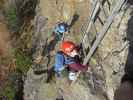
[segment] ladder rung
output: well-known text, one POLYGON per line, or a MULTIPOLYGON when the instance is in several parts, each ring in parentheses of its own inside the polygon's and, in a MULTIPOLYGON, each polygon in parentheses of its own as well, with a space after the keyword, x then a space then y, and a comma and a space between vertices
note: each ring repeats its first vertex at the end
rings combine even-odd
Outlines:
POLYGON ((100 7, 106 19, 107 17, 107 15, 105 10, 103 6, 104 6, 101 1, 102 0, 98 0, 100 4, 100 7))

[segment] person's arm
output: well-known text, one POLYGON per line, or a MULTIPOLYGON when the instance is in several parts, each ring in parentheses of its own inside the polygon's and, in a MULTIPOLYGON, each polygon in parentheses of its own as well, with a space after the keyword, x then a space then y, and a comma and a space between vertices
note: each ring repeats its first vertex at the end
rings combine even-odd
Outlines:
POLYGON ((64 66, 64 59, 63 55, 58 52, 56 55, 55 60, 55 71, 58 71, 56 72, 63 70, 64 66))

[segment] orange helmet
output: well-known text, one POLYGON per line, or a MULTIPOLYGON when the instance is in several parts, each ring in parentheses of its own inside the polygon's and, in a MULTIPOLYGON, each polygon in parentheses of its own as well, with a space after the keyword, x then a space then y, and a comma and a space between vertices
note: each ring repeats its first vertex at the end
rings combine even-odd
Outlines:
POLYGON ((75 50, 75 46, 76 47, 74 43, 70 41, 63 41, 61 48, 63 52, 67 54, 68 53, 70 53, 74 48, 75 50))

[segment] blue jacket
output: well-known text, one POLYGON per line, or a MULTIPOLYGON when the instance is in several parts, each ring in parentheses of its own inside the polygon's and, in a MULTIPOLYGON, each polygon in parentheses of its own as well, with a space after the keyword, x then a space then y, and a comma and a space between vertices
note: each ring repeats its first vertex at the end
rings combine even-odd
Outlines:
POLYGON ((55 58, 55 62, 54 67, 55 72, 61 72, 65 67, 65 65, 68 65, 75 62, 74 59, 74 58, 68 56, 63 53, 64 52, 59 51, 59 53, 58 51, 55 58))

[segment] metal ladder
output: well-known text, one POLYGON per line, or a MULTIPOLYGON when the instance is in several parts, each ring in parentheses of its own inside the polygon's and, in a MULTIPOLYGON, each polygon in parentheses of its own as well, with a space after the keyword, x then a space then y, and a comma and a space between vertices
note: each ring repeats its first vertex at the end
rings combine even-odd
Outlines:
POLYGON ((113 7, 108 0, 95 0, 93 4, 92 11, 90 15, 89 19, 85 25, 84 24, 82 28, 81 29, 81 30, 83 34, 83 36, 81 40, 81 45, 82 43, 85 58, 84 59, 83 63, 84 65, 87 64, 94 53, 98 46, 99 45, 109 29, 111 25, 112 24, 115 17, 119 12, 124 5, 125 3, 126 5, 127 0, 120 0, 116 1, 115 5, 113 7), (91 40, 93 41, 89 41, 89 36, 93 35, 91 33, 92 26, 93 27, 95 28, 95 35, 93 39, 91 40), (99 31, 97 31, 96 22, 98 19, 101 24, 102 25, 99 31), (106 3, 106 1, 109 7, 109 12, 107 15, 107 11, 104 8, 104 3, 106 3), (100 17, 101 11, 104 17, 104 19, 103 23, 101 22, 102 20, 100 17), (112 6, 112 10, 110 10, 110 6, 112 6), (86 51, 90 50, 89 51, 89 52, 86 51))

